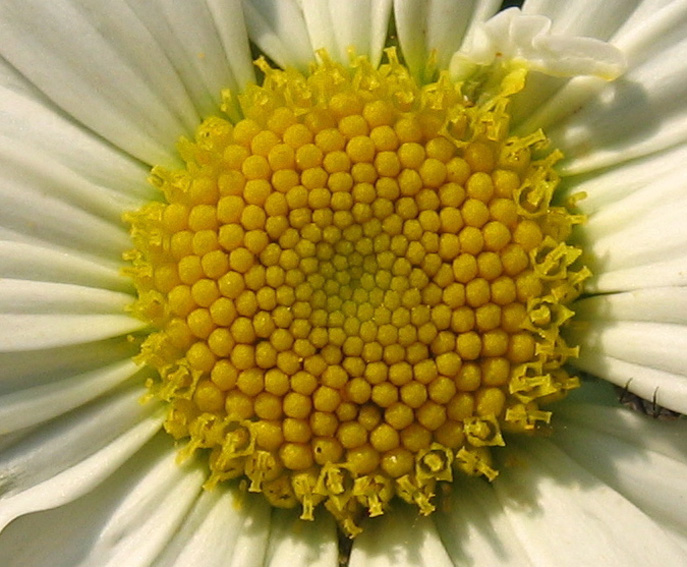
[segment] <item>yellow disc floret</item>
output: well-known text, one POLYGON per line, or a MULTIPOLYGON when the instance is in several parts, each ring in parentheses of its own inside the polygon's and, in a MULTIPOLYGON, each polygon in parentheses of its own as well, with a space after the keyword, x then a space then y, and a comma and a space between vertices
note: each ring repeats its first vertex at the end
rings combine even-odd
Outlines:
POLYGON ((573 314, 567 306, 579 294, 588 270, 576 264, 581 251, 565 243, 578 217, 551 203, 558 179, 553 168, 560 152, 544 152, 547 141, 540 131, 522 139, 509 134, 508 98, 523 87, 525 71, 513 67, 476 101, 442 74, 436 83, 419 87, 390 49, 387 63, 375 70, 364 57, 346 66, 333 63, 324 52, 308 74, 273 69, 259 60, 264 84, 250 86, 238 97, 244 118, 236 123, 215 116, 202 122, 194 141, 182 140, 178 147, 186 168, 176 171, 155 167, 151 179, 165 198, 126 216, 136 248, 127 255, 139 296, 133 310, 157 329, 142 342, 139 361, 158 371, 149 384, 150 392, 170 404, 165 426, 170 435, 187 442, 181 456, 206 452, 210 470, 207 486, 243 476, 249 491, 262 493, 276 507, 302 506, 302 518, 311 520, 319 503, 335 516, 346 533, 356 535, 359 514, 381 515, 394 495, 417 505, 423 515, 432 512, 437 482, 450 482, 455 471, 495 479, 489 448, 504 444, 502 432, 533 431, 551 418, 539 405, 559 398, 578 383, 561 368, 577 350, 566 345, 558 331, 573 314))

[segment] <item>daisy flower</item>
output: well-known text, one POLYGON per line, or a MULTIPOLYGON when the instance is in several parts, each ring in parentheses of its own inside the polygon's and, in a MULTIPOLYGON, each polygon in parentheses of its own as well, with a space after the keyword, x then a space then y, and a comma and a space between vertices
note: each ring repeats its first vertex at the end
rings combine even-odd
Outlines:
POLYGON ((687 562, 687 427, 678 414, 687 413, 686 183, 685 179, 687 6, 685 1, 567 2, 535 0, 501 11, 500 2, 384 0, 221 0, 193 1, 5 0, 0 5, 0 564, 11 566, 249 567, 263 565, 363 566, 420 565, 675 565, 687 562))

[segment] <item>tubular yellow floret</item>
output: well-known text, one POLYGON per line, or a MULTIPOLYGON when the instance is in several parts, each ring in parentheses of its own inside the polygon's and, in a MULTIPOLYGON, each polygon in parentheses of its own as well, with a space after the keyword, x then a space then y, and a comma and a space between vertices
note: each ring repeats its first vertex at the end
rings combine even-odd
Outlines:
POLYGON ((558 180, 554 167, 560 152, 545 153, 546 139, 540 131, 520 139, 509 135, 508 99, 524 85, 524 70, 515 67, 475 100, 471 87, 455 84, 442 74, 436 83, 419 87, 390 49, 387 63, 375 70, 365 58, 354 59, 349 67, 332 62, 324 51, 308 75, 274 69, 259 60, 265 79, 237 96, 244 118, 234 122, 214 116, 201 124, 194 141, 181 140, 178 147, 187 167, 176 172, 155 167, 151 178, 166 200, 127 214, 135 249, 126 255, 139 296, 132 310, 158 329, 143 341, 137 360, 159 372, 149 385, 152 393, 170 404, 165 427, 176 438, 187 442, 181 457, 200 451, 207 453, 210 472, 207 487, 242 476, 250 492, 261 492, 274 507, 302 507, 302 519, 312 520, 322 504, 351 538, 359 532, 358 517, 382 515, 395 495, 417 506, 422 515, 433 512, 437 483, 449 483, 457 472, 495 478, 490 448, 504 445, 503 431, 532 432, 552 419, 538 404, 558 399, 578 383, 561 368, 577 350, 566 345, 559 332, 573 314, 568 305, 579 293, 589 270, 578 265, 580 250, 564 242, 581 218, 551 203, 558 180))

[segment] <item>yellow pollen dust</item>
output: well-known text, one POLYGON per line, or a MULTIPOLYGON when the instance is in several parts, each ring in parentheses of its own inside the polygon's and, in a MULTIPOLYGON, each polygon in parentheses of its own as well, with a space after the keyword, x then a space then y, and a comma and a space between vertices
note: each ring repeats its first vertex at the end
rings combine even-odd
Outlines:
POLYGON ((550 202, 559 179, 553 169, 560 152, 545 153, 546 139, 540 131, 522 139, 509 134, 508 99, 524 85, 525 71, 514 67, 475 103, 443 74, 434 84, 418 86, 390 49, 387 63, 376 69, 363 57, 344 67, 322 54, 307 76, 257 63, 265 75, 262 86, 251 85, 237 98, 245 118, 235 123, 215 116, 202 122, 193 141, 181 139, 178 150, 187 167, 177 171, 155 167, 151 178, 165 198, 126 215, 136 248, 127 255, 139 296, 133 310, 157 329, 143 341, 138 361, 154 368, 159 376, 148 383, 152 393, 169 404, 165 430, 186 444, 182 458, 202 450, 209 462, 208 486, 241 477, 248 491, 262 493, 274 507, 302 507, 302 519, 312 520, 321 503, 350 537, 359 533, 358 518, 383 514, 393 496, 417 505, 421 514, 431 514, 438 482, 450 482, 456 472, 496 478, 489 448, 504 445, 502 432, 529 432, 549 422, 551 414, 539 408, 579 384, 561 367, 577 350, 566 345, 558 331, 573 314, 567 306, 579 293, 589 270, 575 265, 581 251, 565 243, 573 225, 583 219, 550 202))

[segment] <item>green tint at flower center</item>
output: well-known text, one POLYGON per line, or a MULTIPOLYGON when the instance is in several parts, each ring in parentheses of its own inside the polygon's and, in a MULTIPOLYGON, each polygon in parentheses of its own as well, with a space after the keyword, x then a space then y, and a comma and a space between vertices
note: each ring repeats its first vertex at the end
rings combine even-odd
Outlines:
POLYGON ((208 487, 240 477, 249 491, 262 493, 275 507, 302 507, 302 518, 311 519, 321 503, 351 537, 359 532, 358 517, 381 515, 394 495, 417 505, 422 514, 432 513, 437 482, 450 482, 456 472, 495 479, 489 448, 504 445, 502 431, 530 432, 551 418, 539 405, 558 399, 578 383, 561 367, 576 351, 565 344, 558 330, 573 314, 566 306, 578 295, 588 270, 573 266, 581 251, 564 243, 578 217, 550 204, 558 179, 552 168, 560 154, 542 153, 547 141, 539 131, 526 138, 509 137, 508 99, 524 85, 525 71, 514 68, 472 102, 461 87, 442 76, 436 83, 419 87, 390 50, 388 63, 375 70, 364 57, 342 67, 326 57, 307 76, 258 63, 266 76, 262 86, 250 86, 238 98, 245 119, 235 124, 214 116, 200 126, 194 143, 183 139, 178 148, 187 167, 176 172, 155 167, 152 178, 166 198, 127 216, 135 246, 130 270, 140 294, 134 310, 157 328, 142 344, 139 360, 160 373, 148 386, 153 394, 170 404, 165 429, 186 444, 182 457, 200 450, 208 455, 208 487))

